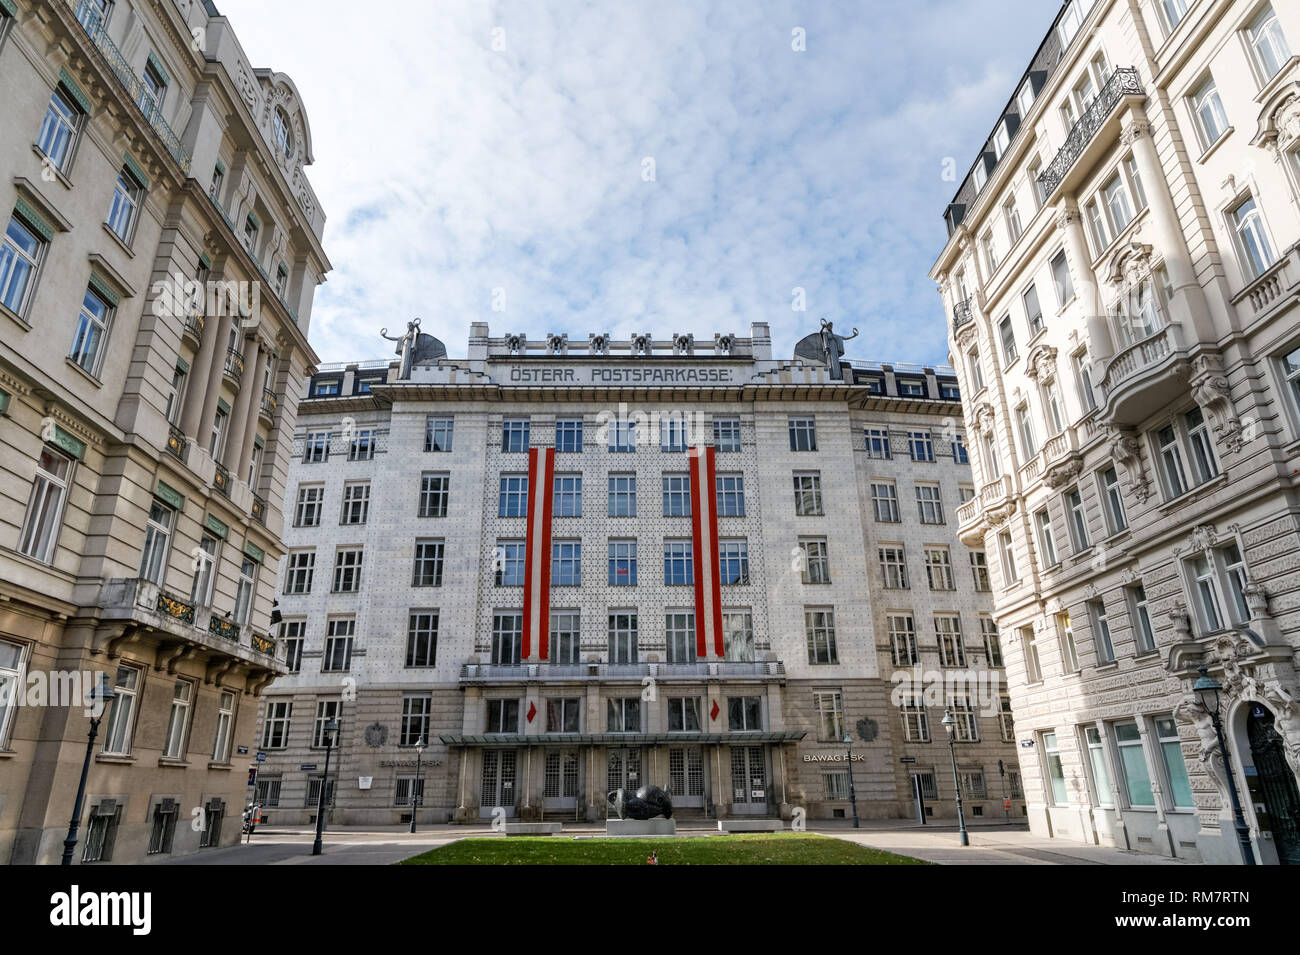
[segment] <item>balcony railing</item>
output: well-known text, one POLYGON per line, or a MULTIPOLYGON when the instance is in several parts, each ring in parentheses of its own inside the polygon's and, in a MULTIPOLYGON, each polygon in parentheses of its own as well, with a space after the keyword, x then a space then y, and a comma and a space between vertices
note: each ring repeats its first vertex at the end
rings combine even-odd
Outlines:
POLYGON ((1043 196, 1048 197, 1055 191, 1104 125, 1118 103, 1125 97, 1146 95, 1135 67, 1116 68, 1096 97, 1075 123, 1061 148, 1051 163, 1039 178, 1043 196))
POLYGON ((273 418, 278 406, 278 400, 276 395, 268 389, 264 389, 261 397, 260 412, 269 418, 273 418))
POLYGON ((1129 379, 1164 359, 1181 347, 1177 325, 1167 325, 1148 337, 1119 352, 1107 365, 1101 383, 1103 391, 1108 398, 1129 379))
POLYGON ((953 309, 952 326, 954 331, 973 320, 973 314, 971 304, 971 299, 969 298, 955 304, 953 309))
POLYGON ((161 109, 154 101, 142 78, 135 75, 122 53, 109 38, 101 14, 96 5, 84 0, 67 0, 68 6, 74 11, 76 18, 136 107, 142 114, 184 174, 188 174, 192 157, 163 117, 161 109))
POLYGON ((231 476, 229 470, 218 462, 215 467, 213 483, 215 488, 226 497, 230 497, 231 483, 231 476))
POLYGON ((215 615, 210 615, 208 628, 210 633, 220 637, 238 642, 241 628, 238 624, 215 615))
POLYGON ((180 460, 184 462, 188 446, 188 440, 184 434, 178 427, 171 425, 169 428, 169 433, 166 447, 167 451, 180 460))
POLYGON ((271 657, 275 657, 276 647, 276 640, 268 635, 261 634, 254 631, 250 635, 250 644, 253 650, 271 657))
POLYGON ((197 340, 201 340, 203 331, 205 326, 205 317, 201 314, 187 315, 184 329, 185 333, 192 335, 197 340))
POLYGON ((265 500, 254 493, 251 514, 252 518, 264 525, 266 524, 266 511, 267 505, 265 500))
POLYGON ((155 609, 159 612, 187 624, 193 624, 195 619, 195 606, 190 603, 159 589, 156 600, 155 609))
POLYGON ((233 348, 229 348, 227 354, 224 371, 228 375, 238 384, 242 381, 242 376, 244 372, 244 356, 233 348))
POLYGON ((640 680, 650 676, 661 680, 680 679, 740 678, 785 678, 784 664, 778 661, 735 662, 729 661, 702 662, 680 664, 654 663, 619 664, 601 663, 555 664, 551 663, 495 664, 463 664, 459 675, 462 681, 509 681, 640 680))

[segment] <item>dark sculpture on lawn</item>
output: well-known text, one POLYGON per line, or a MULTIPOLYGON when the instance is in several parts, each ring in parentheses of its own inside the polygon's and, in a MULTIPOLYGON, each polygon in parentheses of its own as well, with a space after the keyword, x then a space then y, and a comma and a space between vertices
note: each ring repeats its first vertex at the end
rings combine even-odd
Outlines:
POLYGON ((610 812, 619 819, 646 820, 662 815, 666 820, 672 817, 672 802, 669 794, 658 786, 648 785, 640 788, 635 795, 629 796, 621 788, 609 794, 608 799, 610 812))

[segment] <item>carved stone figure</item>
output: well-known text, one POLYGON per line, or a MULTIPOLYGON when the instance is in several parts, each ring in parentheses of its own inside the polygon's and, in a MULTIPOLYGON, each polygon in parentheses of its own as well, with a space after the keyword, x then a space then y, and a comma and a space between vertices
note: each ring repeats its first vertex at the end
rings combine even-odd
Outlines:
POLYGON ((1222 796, 1227 794, 1227 775, 1224 759, 1212 718, 1195 694, 1187 694, 1173 711, 1174 719, 1193 723, 1197 734, 1199 747, 1199 758, 1202 768, 1213 781, 1222 796))
POLYGON ((555 334, 553 333, 547 336, 547 352, 551 355, 567 355, 568 339, 567 333, 563 334, 555 334))
POLYGON ((844 342, 855 338, 859 333, 856 327, 850 336, 839 336, 833 330, 833 323, 822 318, 820 331, 807 336, 800 340, 795 346, 795 357, 823 363, 828 367, 831 380, 842 380, 843 376, 840 360, 844 354, 844 342))
POLYGON ((631 339, 632 353, 635 356, 648 356, 652 353, 653 341, 652 336, 648 333, 634 334, 631 339))
POLYGON ((589 350, 590 354, 595 355, 607 356, 609 354, 610 338, 609 333, 597 334, 589 334, 589 350))
POLYGON ((401 356, 399 375, 399 380, 409 380, 416 341, 419 334, 420 318, 408 322, 407 332, 399 337, 388 336, 386 327, 381 329, 381 337, 397 343, 395 353, 401 356))
POLYGON ((505 342, 508 352, 513 355, 523 354, 526 349, 526 335, 522 334, 509 334, 505 336, 505 342))
POLYGON ((731 334, 723 334, 715 333, 715 353, 719 355, 731 355, 735 342, 735 336, 731 334))
POLYGON ((689 333, 675 335, 673 341, 673 350, 675 355, 692 355, 694 352, 694 341, 693 334, 689 333))
POLYGON ((642 786, 633 796, 628 796, 621 788, 608 795, 609 810, 619 819, 647 820, 661 815, 666 819, 671 819, 673 810, 671 798, 667 792, 655 785, 642 786))

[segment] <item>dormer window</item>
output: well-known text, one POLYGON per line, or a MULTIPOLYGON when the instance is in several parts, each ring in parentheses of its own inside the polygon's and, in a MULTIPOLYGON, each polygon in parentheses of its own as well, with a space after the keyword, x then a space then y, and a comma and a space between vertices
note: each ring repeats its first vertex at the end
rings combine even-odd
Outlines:
POLYGON ((988 176, 984 156, 982 153, 974 169, 973 176, 973 180, 977 194, 981 190, 982 190, 987 181, 988 176))
POLYGON ((1004 121, 1000 122, 995 132, 992 140, 995 157, 999 160, 1001 159, 1009 145, 1010 137, 1005 119, 1004 121))
POLYGON ((1017 109, 1022 119, 1027 116, 1031 109, 1035 98, 1032 81, 1026 80, 1018 92, 1016 98, 1017 109))
POLYGON ((273 133, 275 143, 286 160, 293 155, 293 140, 288 117, 282 108, 277 107, 273 114, 273 133))

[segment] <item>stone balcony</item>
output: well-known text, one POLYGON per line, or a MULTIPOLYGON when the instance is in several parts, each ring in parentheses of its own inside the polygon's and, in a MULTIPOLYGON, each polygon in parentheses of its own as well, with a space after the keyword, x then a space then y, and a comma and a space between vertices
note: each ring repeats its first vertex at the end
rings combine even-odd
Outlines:
POLYGON ((502 683, 545 683, 594 681, 604 683, 625 682, 639 685, 647 677, 660 682, 694 682, 723 679, 777 681, 785 681, 785 670, 782 662, 773 660, 749 662, 709 661, 680 664, 651 662, 630 664, 617 664, 594 662, 572 664, 526 663, 516 665, 471 663, 462 665, 459 679, 462 684, 502 683))
POLYGON ((1083 460, 1079 450, 1078 432, 1072 427, 1067 427, 1065 430, 1049 439, 1044 445, 1040 455, 1042 466, 1043 481, 1049 488, 1056 489, 1062 487, 1072 479, 1082 470, 1083 460))
MULTIPOLYGON (((244 664, 251 670, 262 670, 271 675, 281 675, 286 672, 283 646, 270 636, 231 623, 212 608, 199 606, 146 580, 135 578, 120 578, 103 580, 95 605, 100 608, 102 622, 124 621, 145 629, 152 642, 171 645, 177 651, 190 654, 207 653, 209 661, 214 657, 244 664)), ((96 646, 95 650, 114 654, 114 646, 96 646)), ((160 645, 159 666, 163 665, 160 645)))
POLYGON ((1178 323, 1172 323, 1119 352, 1107 361, 1100 383, 1104 398, 1100 415, 1102 422, 1113 425, 1128 426, 1137 424, 1187 390, 1187 369, 1191 348, 1185 341, 1183 326, 1178 323))
POLYGON ((985 484, 977 495, 957 507, 958 536, 963 543, 971 547, 982 547, 984 534, 989 526, 1000 524, 1015 510, 1014 488, 1011 476, 1004 474, 993 481, 985 484))
POLYGON ((1300 243, 1292 248, 1260 276, 1249 283, 1231 299, 1242 320, 1243 327, 1267 316, 1276 309, 1300 297, 1300 243))

